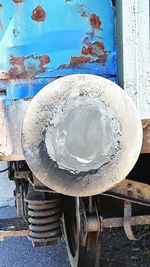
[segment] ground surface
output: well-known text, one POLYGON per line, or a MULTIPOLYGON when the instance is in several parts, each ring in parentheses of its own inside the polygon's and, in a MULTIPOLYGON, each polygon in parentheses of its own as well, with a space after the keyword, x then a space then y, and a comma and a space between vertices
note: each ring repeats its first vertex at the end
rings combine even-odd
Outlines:
MULTIPOLYGON (((31 244, 26 237, 17 238, 13 238, 9 237, 2 242, 0 240, 0 267, 70 267, 68 260, 65 248, 63 241, 60 241, 58 245, 53 247, 41 248, 33 248, 31 244)), ((150 236, 138 242, 129 242, 126 238, 122 230, 114 230, 110 231, 104 232, 103 237, 102 262, 102 267, 150 267, 150 236)), ((13 191, 14 185, 7 180, 6 173, 0 175, 0 218, 14 217, 16 214, 13 198, 13 191)), ((6 166, 0 165, 1 169, 6 166)))

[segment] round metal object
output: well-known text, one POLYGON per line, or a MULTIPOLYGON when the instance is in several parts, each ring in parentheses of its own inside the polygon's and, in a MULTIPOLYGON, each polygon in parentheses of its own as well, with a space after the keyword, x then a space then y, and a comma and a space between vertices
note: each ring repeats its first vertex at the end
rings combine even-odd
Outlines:
POLYGON ((142 141, 142 130, 141 121, 135 106, 129 96, 116 84, 99 76, 79 74, 81 75, 72 75, 61 78, 51 83, 41 90, 33 99, 27 112, 23 123, 22 132, 22 143, 25 159, 35 176, 44 184, 55 191, 66 195, 75 196, 88 196, 98 194, 108 190, 127 176, 135 164, 140 153, 142 141))
POLYGON ((68 256, 71 266, 72 267, 84 267, 82 266, 91 267, 100 267, 100 256, 101 238, 97 239, 97 232, 95 231, 87 234, 86 223, 84 225, 84 215, 83 215, 85 211, 81 204, 80 199, 81 198, 75 198, 71 197, 66 199, 64 203, 63 216, 63 224, 64 238, 66 245, 68 256), (82 242, 86 239, 86 243, 82 242), (68 204, 68 209, 67 207, 68 204))

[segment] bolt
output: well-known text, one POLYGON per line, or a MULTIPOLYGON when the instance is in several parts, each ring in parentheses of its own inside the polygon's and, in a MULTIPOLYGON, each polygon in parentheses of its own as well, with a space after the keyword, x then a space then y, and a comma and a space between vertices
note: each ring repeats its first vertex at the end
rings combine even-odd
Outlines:
POLYGON ((128 189, 131 189, 132 188, 132 184, 130 182, 128 185, 128 189))
POLYGON ((132 191, 128 191, 128 195, 131 196, 132 195, 132 191))

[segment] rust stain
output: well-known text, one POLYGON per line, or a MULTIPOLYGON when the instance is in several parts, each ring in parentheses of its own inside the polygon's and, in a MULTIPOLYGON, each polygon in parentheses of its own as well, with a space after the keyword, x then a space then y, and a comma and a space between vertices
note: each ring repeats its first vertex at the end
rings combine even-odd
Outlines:
POLYGON ((21 3, 23 3, 23 0, 13 0, 16 4, 21 3))
POLYGON ((150 153, 150 119, 144 119, 142 120, 143 132, 143 141, 141 153, 150 153))
POLYGON ((58 69, 60 69, 67 68, 67 69, 76 67, 76 66, 81 64, 90 62, 90 57, 80 56, 72 56, 70 60, 70 63, 68 64, 63 64, 58 67, 58 69))
POLYGON ((2 79, 31 79, 35 78, 35 76, 44 72, 45 72, 46 67, 44 66, 50 62, 50 59, 48 55, 34 56, 33 55, 25 57, 15 57, 12 55, 10 55, 10 63, 12 66, 9 70, 8 72, 3 72, 1 76, 2 79))
POLYGON ((10 64, 13 65, 23 66, 25 58, 23 57, 13 57, 11 54, 10 56, 10 64))
POLYGON ((18 70, 18 69, 17 67, 13 67, 12 69, 11 67, 7 74, 6 79, 11 79, 9 80, 14 79, 26 79, 31 78, 29 72, 24 69, 25 70, 21 69, 23 70, 18 70))
POLYGON ((101 24, 102 24, 99 17, 95 14, 91 14, 90 19, 90 23, 92 27, 96 28, 100 28, 101 24))
POLYGON ((84 46, 82 48, 81 52, 82 54, 87 56, 88 55, 89 55, 95 58, 96 62, 99 62, 103 64, 105 63, 107 56, 107 52, 105 51, 104 44, 102 42, 96 41, 92 43, 90 42, 88 37, 86 37, 83 41, 84 46))
POLYGON ((48 55, 41 55, 43 56, 39 56, 37 57, 39 61, 40 61, 42 66, 47 64, 50 63, 50 59, 48 55))
MULTIPOLYGON (((81 55, 79 56, 72 56, 69 64, 64 64, 60 66, 59 65, 59 69, 66 68, 72 68, 82 64, 89 63, 99 63, 104 65, 106 61, 108 53, 108 51, 106 51, 103 42, 99 41, 95 41, 95 35, 95 31, 100 29, 102 28, 100 28, 102 24, 99 17, 95 14, 90 14, 92 15, 88 15, 90 23, 92 30, 92 32, 85 34, 87 35, 82 41, 81 55)), ((82 9, 80 5, 80 10, 85 11, 83 8, 83 6, 82 5, 82 9)), ((84 12, 83 17, 85 14, 84 12)), ((80 13, 82 16, 81 12, 80 13)))
POLYGON ((78 56, 80 57, 71 57, 70 64, 71 66, 84 63, 88 63, 90 61, 90 57, 78 56))
POLYGON ((38 6, 33 10, 31 18, 35 21, 39 22, 43 22, 45 20, 46 16, 46 14, 44 10, 41 6, 38 6))

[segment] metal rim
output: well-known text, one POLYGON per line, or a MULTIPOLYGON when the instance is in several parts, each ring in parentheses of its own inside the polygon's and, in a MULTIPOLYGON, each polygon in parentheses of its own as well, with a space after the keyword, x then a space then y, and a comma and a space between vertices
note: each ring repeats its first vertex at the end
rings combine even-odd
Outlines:
POLYGON ((142 130, 140 118, 134 105, 128 95, 120 88, 115 84, 108 80, 94 75, 71 75, 57 80, 43 88, 33 99, 25 116, 22 129, 22 146, 25 158, 29 167, 37 178, 45 185, 55 191, 64 195, 68 195, 78 197, 89 196, 99 194, 108 190, 117 183, 124 179, 133 167, 140 153, 142 141, 142 130), (95 98, 94 106, 98 106, 108 113, 112 128, 115 144, 106 156, 105 160, 99 160, 98 168, 92 167, 90 171, 84 171, 78 170, 77 173, 57 163, 57 159, 55 153, 55 149, 48 142, 52 137, 51 131, 52 131, 65 113, 63 113, 65 108, 77 99, 82 103, 83 96, 89 99, 95 98), (50 148, 52 148, 54 155, 51 155, 50 148))
POLYGON ((100 267, 100 255, 101 239, 100 237, 98 243, 97 244, 96 237, 96 232, 92 232, 87 234, 82 224, 82 214, 83 212, 81 203, 80 198, 73 198, 72 197, 71 202, 67 202, 69 209, 70 212, 66 213, 65 211, 63 214, 63 228, 64 238, 71 267, 84 267, 82 266, 91 267, 100 267), (83 240, 86 235, 87 239, 87 243, 83 245, 83 240))
POLYGON ((79 250, 79 244, 80 226, 80 222, 79 203, 79 198, 71 198, 71 202, 69 202, 69 209, 76 212, 71 213, 70 211, 68 214, 64 212, 63 215, 63 227, 64 237, 66 245, 68 255, 70 263, 72 267, 76 267, 78 266, 79 250))

